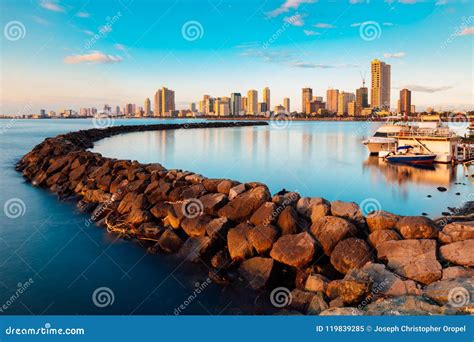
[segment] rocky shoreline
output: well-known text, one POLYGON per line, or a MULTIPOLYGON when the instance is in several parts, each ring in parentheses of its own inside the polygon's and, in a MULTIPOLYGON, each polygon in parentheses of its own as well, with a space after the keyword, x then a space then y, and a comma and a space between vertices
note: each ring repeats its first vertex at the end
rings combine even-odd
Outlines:
POLYGON ((205 262, 211 270, 208 278, 225 286, 230 283, 244 283, 253 289, 267 294, 270 301, 280 314, 364 315, 471 314, 474 310, 474 221, 436 222, 422 216, 402 217, 382 210, 364 216, 355 203, 304 197, 295 192, 281 191, 272 195, 266 185, 258 182, 242 183, 228 179, 211 179, 188 171, 167 169, 158 163, 144 164, 135 161, 111 159, 86 150, 96 141, 116 134, 155 130, 254 126, 268 124, 260 121, 237 121, 123 126, 78 131, 46 139, 20 160, 16 167, 32 185, 48 189, 64 200, 75 200, 80 210, 91 213, 90 221, 126 238, 137 239, 147 244, 149 253, 172 253, 191 262, 205 262))

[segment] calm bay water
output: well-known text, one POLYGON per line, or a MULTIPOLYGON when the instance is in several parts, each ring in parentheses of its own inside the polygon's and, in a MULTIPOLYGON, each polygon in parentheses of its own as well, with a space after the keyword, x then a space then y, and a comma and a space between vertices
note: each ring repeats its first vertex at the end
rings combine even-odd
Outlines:
MULTIPOLYGON (((207 280, 207 269, 201 265, 183 263, 171 256, 147 255, 142 247, 130 241, 117 240, 102 229, 84 224, 89 216, 77 212, 73 203, 59 202, 54 195, 25 183, 21 175, 14 170, 14 164, 44 138, 71 131, 93 127, 92 120, 1 120, 0 124, 1 164, 0 203, 2 207, 11 199, 19 199, 24 205, 18 218, 7 217, 5 210, 1 210, 0 251, 0 314, 171 314, 193 294, 197 284, 207 280), (92 302, 92 294, 98 287, 108 287, 114 292, 114 303, 100 309, 92 302), (25 292, 16 297, 17 289, 31 278, 33 282, 25 292)), ((295 190, 306 196, 321 196, 331 200, 339 199, 378 205, 383 209, 406 215, 426 213, 434 217, 450 206, 459 206, 464 198, 472 197, 472 186, 464 176, 461 168, 439 165, 433 170, 421 170, 408 167, 388 165, 375 158, 370 158, 361 142, 363 137, 371 134, 380 124, 319 122, 292 122, 288 129, 279 129, 273 126, 240 128, 205 129, 135 133, 112 137, 96 143, 94 150, 105 156, 138 160, 142 162, 159 162, 168 168, 177 168, 194 171, 209 177, 225 177, 243 181, 264 181, 274 192, 282 189, 295 190), (444 186, 449 190, 442 193, 436 190, 436 186, 444 186)), ((182 314, 210 314, 255 313, 254 293, 245 293, 211 284, 186 306, 182 314)), ((138 124, 167 122, 162 120, 116 120, 115 124, 138 124)))

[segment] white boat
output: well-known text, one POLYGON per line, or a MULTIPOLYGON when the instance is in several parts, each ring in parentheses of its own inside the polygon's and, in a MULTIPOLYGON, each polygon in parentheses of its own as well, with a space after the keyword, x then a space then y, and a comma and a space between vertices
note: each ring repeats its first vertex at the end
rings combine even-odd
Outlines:
POLYGON ((387 123, 378 128, 373 136, 363 141, 363 144, 368 148, 370 155, 376 155, 383 151, 389 151, 396 147, 397 140, 394 136, 402 130, 403 126, 399 124, 393 123, 387 123))

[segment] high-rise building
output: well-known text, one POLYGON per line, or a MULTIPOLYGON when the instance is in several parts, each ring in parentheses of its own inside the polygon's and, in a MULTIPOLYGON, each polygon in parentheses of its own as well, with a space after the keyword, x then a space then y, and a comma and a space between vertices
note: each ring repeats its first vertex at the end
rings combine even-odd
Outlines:
POLYGON ((191 108, 191 112, 196 112, 196 103, 192 102, 194 103, 191 103, 190 110, 191 108))
POLYGON ((302 112, 305 114, 309 114, 312 112, 308 112, 306 111, 310 102, 312 101, 312 88, 307 87, 302 89, 302 112))
POLYGON ((175 109, 175 92, 165 87, 160 88, 155 94, 154 99, 154 111, 153 115, 156 116, 165 116, 163 115, 171 116, 171 114, 175 109))
POLYGON ((115 115, 118 116, 121 114, 120 107, 121 106, 117 105, 115 111, 115 115))
POLYGON ((286 111, 287 113, 287 111, 286 107, 281 105, 278 105, 274 107, 274 114, 276 115, 280 114, 284 114, 286 111))
POLYGON ((231 94, 230 111, 230 115, 235 116, 241 115, 240 114, 242 106, 242 98, 240 93, 233 93, 231 94))
POLYGON ((288 98, 284 98, 283 101, 283 105, 285 109, 286 113, 290 113, 291 112, 290 105, 290 99, 288 98))
POLYGON ((356 114, 356 110, 357 104, 356 106, 356 101, 350 101, 347 106, 347 114, 350 116, 355 116, 356 114))
POLYGON ((261 102, 259 103, 258 104, 258 114, 265 114, 267 111, 268 110, 266 102, 261 102))
POLYGON ((160 89, 155 93, 154 98, 154 107, 153 116, 157 117, 162 115, 162 90, 160 89))
POLYGON ((248 115, 248 98, 246 97, 242 97, 242 109, 246 115, 247 113, 248 115))
POLYGON ((338 100, 339 90, 337 89, 328 89, 326 93, 327 99, 327 108, 328 112, 332 113, 336 113, 338 110, 338 100))
POLYGON ((149 98, 146 98, 144 104, 144 115, 146 116, 150 116, 151 114, 151 102, 149 98))
POLYGON ((266 111, 269 111, 271 107, 270 104, 270 89, 267 87, 266 86, 263 90, 263 102, 267 103, 266 104, 266 111))
POLYGON ((415 114, 416 113, 416 109, 415 105, 411 105, 411 114, 415 114))
POLYGON ((411 113, 411 91, 407 89, 402 89, 400 92, 400 104, 399 113, 405 114, 406 115, 410 115, 411 113))
POLYGON ((125 105, 125 115, 134 115, 134 108, 135 106, 133 104, 129 103, 125 105))
POLYGON ((214 98, 209 95, 204 95, 203 102, 204 100, 204 114, 207 115, 212 115, 216 113, 215 102, 216 101, 215 98, 214 98))
POLYGON ((356 102, 355 115, 360 115, 362 109, 369 107, 368 100, 368 88, 364 86, 362 87, 357 89, 356 92, 356 102))
POLYGON ((258 93, 256 90, 252 90, 252 89, 247 92, 248 104, 248 114, 252 114, 254 115, 258 114, 258 93))
POLYGON ((338 93, 338 106, 337 115, 344 115, 348 113, 348 106, 349 102, 354 101, 355 101, 355 96, 353 93, 349 93, 342 91, 338 93))
POLYGON ((317 114, 322 110, 323 110, 326 108, 326 104, 323 102, 319 100, 314 100, 306 103, 305 112, 307 114, 317 114))
POLYGON ((374 59, 371 63, 371 106, 374 108, 381 108, 390 109, 391 72, 391 66, 381 61, 374 59))

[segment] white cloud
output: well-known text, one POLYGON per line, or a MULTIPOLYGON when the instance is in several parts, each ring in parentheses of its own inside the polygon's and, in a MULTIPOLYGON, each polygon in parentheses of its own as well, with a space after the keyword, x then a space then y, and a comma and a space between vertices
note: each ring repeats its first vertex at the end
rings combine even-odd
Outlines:
POLYGON ((296 61, 291 64, 292 66, 300 68, 319 68, 323 69, 342 68, 352 68, 359 67, 359 65, 351 64, 341 64, 337 65, 329 64, 321 64, 304 62, 296 61))
POLYGON ((320 35, 320 33, 312 30, 305 30, 307 29, 303 30, 304 34, 308 36, 311 36, 320 35))
POLYGON ((297 14, 294 15, 289 17, 285 17, 284 20, 287 23, 294 26, 303 26, 304 24, 304 19, 303 19, 305 15, 297 14))
POLYGON ((407 55, 406 54, 405 52, 398 52, 396 53, 384 53, 384 58, 403 58, 407 55))
POLYGON ((64 63, 68 64, 72 64, 89 63, 96 64, 111 63, 120 62, 123 60, 120 56, 108 55, 101 53, 103 52, 95 51, 97 52, 92 52, 88 54, 66 56, 64 59, 64 63))
POLYGON ((76 16, 82 18, 88 18, 90 17, 90 13, 84 12, 80 12, 76 13, 76 16))
POLYGON ((300 5, 304 4, 308 4, 316 2, 318 0, 286 0, 281 6, 267 13, 268 17, 275 17, 283 13, 286 13, 292 9, 296 10, 297 9, 298 9, 300 5))
POLYGON ((58 4, 58 3, 54 1, 43 0, 40 2, 40 6, 45 9, 56 12, 63 12, 65 11, 63 7, 58 4))
POLYGON ((454 88, 451 86, 443 86, 435 87, 431 86, 413 85, 406 85, 401 88, 406 88, 412 91, 427 93, 433 93, 443 91, 444 91, 454 88))
POLYGON ((327 23, 318 23, 312 26, 315 26, 313 27, 320 28, 325 28, 327 29, 334 28, 336 27, 332 25, 327 23))
POLYGON ((470 27, 466 27, 457 35, 460 36, 474 35, 474 27, 472 26, 470 27))

